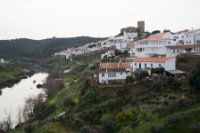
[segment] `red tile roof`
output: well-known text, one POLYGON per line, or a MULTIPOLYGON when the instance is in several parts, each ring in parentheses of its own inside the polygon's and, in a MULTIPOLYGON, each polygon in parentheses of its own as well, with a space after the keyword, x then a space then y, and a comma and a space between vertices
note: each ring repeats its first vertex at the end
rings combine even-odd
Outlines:
POLYGON ((125 70, 130 68, 130 63, 128 62, 111 62, 113 63, 110 62, 108 63, 102 63, 100 64, 100 68, 101 70, 105 69, 110 70, 125 70))
POLYGON ((168 58, 162 57, 160 58, 137 58, 133 61, 138 62, 165 62, 169 60, 170 59, 172 58, 168 58))
POLYGON ((166 38, 163 36, 167 33, 157 33, 159 34, 152 35, 145 39, 144 39, 140 41, 159 41, 170 40, 174 40, 170 38, 166 38))

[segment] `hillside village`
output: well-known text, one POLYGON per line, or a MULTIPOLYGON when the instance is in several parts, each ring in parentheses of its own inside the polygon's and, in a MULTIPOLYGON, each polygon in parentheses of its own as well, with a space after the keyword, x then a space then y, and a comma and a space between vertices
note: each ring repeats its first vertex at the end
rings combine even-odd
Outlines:
POLYGON ((187 54, 200 55, 200 29, 190 30, 185 30, 173 33, 168 30, 161 32, 149 34, 148 32, 145 32, 145 21, 138 21, 138 27, 132 27, 122 28, 121 33, 117 36, 111 37, 104 41, 100 41, 96 43, 87 44, 84 46, 76 48, 70 48, 64 51, 59 52, 54 54, 56 56, 63 56, 67 59, 71 59, 75 56, 82 55, 105 49, 108 49, 108 51, 101 55, 101 59, 99 67, 99 73, 94 75, 99 75, 99 83, 104 84, 108 84, 109 82, 116 81, 124 82, 127 77, 136 75, 134 73, 145 71, 149 75, 153 75, 155 76, 161 74, 166 76, 170 76, 182 78, 186 78, 186 72, 176 69, 176 57, 183 54, 187 54), (161 73, 154 71, 161 71, 161 73))

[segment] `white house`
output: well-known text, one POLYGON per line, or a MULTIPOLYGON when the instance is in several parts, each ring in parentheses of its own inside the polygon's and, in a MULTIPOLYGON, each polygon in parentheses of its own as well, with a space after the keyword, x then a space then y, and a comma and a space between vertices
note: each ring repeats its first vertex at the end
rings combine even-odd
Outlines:
POLYGON ((107 52, 106 53, 101 55, 101 59, 109 58, 110 57, 114 57, 115 55, 115 51, 111 50, 107 52))
POLYGON ((6 62, 2 57, 0 60, 0 64, 2 64, 6 63, 6 62))
POLYGON ((191 45, 193 44, 189 44, 187 45, 180 45, 166 46, 167 48, 167 57, 175 57, 181 54, 190 53, 200 52, 200 44, 195 44, 191 45))
POLYGON ((159 55, 166 56, 167 52, 167 48, 164 46, 169 46, 174 45, 177 43, 174 41, 174 37, 171 33, 167 32, 168 33, 160 33, 153 35, 152 35, 149 37, 145 39, 141 40, 139 40, 137 45, 135 47, 135 56, 138 57, 152 57, 156 55, 159 55))
POLYGON ((128 50, 127 43, 128 45, 128 40, 126 40, 122 37, 124 36, 115 38, 114 42, 117 50, 121 51, 122 53, 128 50))
POLYGON ((138 69, 146 70, 150 73, 148 74, 151 74, 151 69, 154 68, 161 68, 161 67, 165 69, 166 71, 171 70, 175 70, 176 68, 176 60, 175 58, 171 58, 161 57, 163 58, 159 57, 161 58, 135 58, 131 63, 131 67, 133 71, 133 72, 138 69))
POLYGON ((129 40, 133 41, 138 37, 138 33, 134 32, 130 33, 124 32, 124 36, 123 34, 125 40, 129 40))
POLYGON ((129 62, 114 62, 110 63, 102 63, 100 64, 99 77, 99 83, 102 84, 108 84, 109 81, 118 80, 125 80, 127 76, 131 76, 131 66, 129 62))

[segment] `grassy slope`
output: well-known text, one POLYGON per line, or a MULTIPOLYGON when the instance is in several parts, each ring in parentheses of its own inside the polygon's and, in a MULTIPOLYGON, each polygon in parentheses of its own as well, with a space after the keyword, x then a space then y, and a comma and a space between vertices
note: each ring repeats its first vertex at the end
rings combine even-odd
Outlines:
POLYGON ((30 70, 24 69, 21 67, 17 66, 13 64, 0 64, 0 86, 3 86, 7 84, 9 85, 11 81, 12 82, 16 80, 18 80, 18 76, 23 73, 28 71, 30 70))
MULTIPOLYGON (((79 96, 80 88, 83 87, 83 83, 80 81, 76 83, 71 83, 75 80, 80 77, 84 73, 83 72, 69 74, 64 77, 65 83, 65 87, 59 90, 52 98, 48 99, 47 104, 49 105, 56 104, 57 108, 55 112, 50 116, 54 116, 66 110, 62 104, 64 97, 72 97, 77 104, 77 107, 70 114, 70 118, 67 122, 61 121, 48 122, 44 125, 40 125, 35 131, 35 133, 44 133, 49 132, 54 133, 58 132, 63 133, 69 132, 72 133, 76 133, 79 131, 73 129, 68 122, 73 123, 75 122, 78 129, 83 125, 91 123, 94 123, 90 125, 94 128, 97 128, 101 125, 99 117, 86 118, 82 117, 88 113, 86 112, 91 112, 95 110, 101 110, 101 116, 108 113, 115 114, 112 112, 115 112, 122 108, 129 106, 131 106, 137 110, 137 115, 138 123, 134 124, 130 122, 126 122, 119 127, 113 132, 118 132, 123 130, 127 126, 132 128, 133 132, 138 133, 150 133, 152 126, 157 125, 163 126, 167 123, 169 118, 176 115, 185 116, 177 123, 177 127, 175 128, 166 127, 163 132, 166 133, 183 133, 181 132, 194 133, 188 126, 192 123, 196 123, 200 122, 200 104, 197 102, 192 102, 199 97, 198 95, 192 94, 178 90, 164 90, 159 92, 152 90, 145 91, 145 93, 137 93, 138 90, 142 91, 146 89, 150 88, 149 81, 132 86, 128 88, 129 92, 126 96, 110 98, 109 97, 103 98, 100 102, 95 104, 93 103, 87 105, 80 109, 79 100, 79 96), (185 94, 185 99, 187 106, 183 107, 179 107, 180 101, 185 94), (171 96, 175 97, 175 101, 170 99, 171 96), (164 105, 166 100, 170 105, 164 105)), ((188 62, 184 63, 178 63, 179 69, 189 71, 191 70, 199 59, 200 58, 193 57, 197 60, 194 61, 192 57, 189 57, 188 62), (191 64, 188 67, 187 63, 191 64), (192 61, 194 63, 189 63, 192 61)), ((99 60, 99 54, 93 56, 76 58, 76 60, 84 64, 91 64, 95 63, 98 58, 99 60)), ((80 66, 72 61, 69 65, 69 68, 74 68, 80 66)), ((22 133, 24 128, 20 128, 20 129, 13 131, 13 133, 17 132, 22 133)), ((112 90, 114 91, 109 93, 114 93, 118 90, 112 90)), ((84 69, 87 70, 88 66, 84 69)), ((37 121, 34 122, 37 123, 37 121)))

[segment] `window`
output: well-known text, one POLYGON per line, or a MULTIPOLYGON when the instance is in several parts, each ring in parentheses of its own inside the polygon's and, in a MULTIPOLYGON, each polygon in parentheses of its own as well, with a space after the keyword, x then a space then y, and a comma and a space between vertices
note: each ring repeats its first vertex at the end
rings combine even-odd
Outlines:
POLYGON ((108 77, 116 77, 116 73, 114 72, 108 72, 108 77))
POLYGON ((159 67, 161 67, 161 64, 159 64, 159 67))
POLYGON ((122 71, 120 74, 123 75, 122 71))
POLYGON ((151 68, 153 68, 153 64, 151 64, 151 68))
POLYGON ((175 50, 173 50, 173 53, 175 53, 175 50))
POLYGON ((105 77, 105 75, 106 74, 102 73, 102 77, 105 77))
POLYGON ((135 63, 135 66, 137 66, 137 63, 135 63))
POLYGON ((147 64, 145 64, 145 69, 147 66, 147 64))

